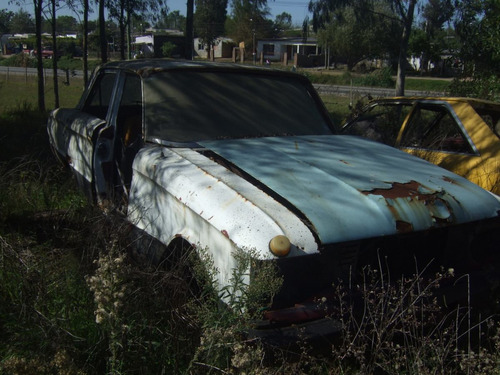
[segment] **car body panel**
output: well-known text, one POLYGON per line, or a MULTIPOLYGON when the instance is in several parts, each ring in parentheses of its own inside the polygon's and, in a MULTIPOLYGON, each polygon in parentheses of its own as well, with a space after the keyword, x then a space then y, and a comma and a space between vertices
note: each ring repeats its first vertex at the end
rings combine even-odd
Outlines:
MULTIPOLYGON (((493 131, 495 123, 500 124, 498 117, 490 120, 494 123, 488 125, 478 113, 477 109, 500 114, 500 104, 475 99, 446 97, 440 98, 414 97, 394 97, 374 100, 366 107, 365 111, 378 105, 382 106, 399 105, 411 108, 404 118, 400 119, 400 125, 396 129, 396 133, 390 136, 382 136, 379 140, 440 166, 462 176, 484 188, 497 194, 500 194, 500 136, 493 131), (410 125, 418 116, 419 105, 425 108, 443 108, 454 120, 457 127, 461 130, 463 142, 468 142, 467 149, 460 151, 431 149, 424 147, 413 147, 404 144, 404 138, 410 125)), ((343 126, 344 131, 352 126, 358 119, 354 119, 343 126)), ((366 132, 362 135, 374 139, 373 133, 366 132)), ((362 113, 359 118, 363 117, 362 113)))

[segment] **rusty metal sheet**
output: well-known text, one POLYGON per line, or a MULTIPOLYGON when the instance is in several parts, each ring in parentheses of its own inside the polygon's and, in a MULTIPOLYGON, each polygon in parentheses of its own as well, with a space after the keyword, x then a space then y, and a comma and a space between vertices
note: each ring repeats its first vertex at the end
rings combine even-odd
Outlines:
POLYGON ((408 231, 423 230, 438 226, 462 223, 497 216, 500 209, 500 203, 498 198, 459 176, 393 148, 357 137, 343 136, 306 136, 302 137, 290 137, 213 141, 201 142, 202 145, 238 166, 293 204, 313 223, 319 237, 323 243, 330 243, 374 237, 408 231))

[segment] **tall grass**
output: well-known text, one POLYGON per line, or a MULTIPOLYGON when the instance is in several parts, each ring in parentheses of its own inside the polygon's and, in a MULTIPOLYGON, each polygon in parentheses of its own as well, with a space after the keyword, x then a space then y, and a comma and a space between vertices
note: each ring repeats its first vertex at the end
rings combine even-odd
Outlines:
POLYGON ((2 154, 0 161, 0 367, 0 374, 260 374, 498 374, 500 341, 497 322, 485 318, 475 327, 468 307, 446 310, 437 303, 432 293, 454 277, 447 272, 426 280, 421 273, 390 284, 382 268, 375 270, 366 269, 358 284, 337 285, 336 310, 329 316, 332 324, 343 323, 340 334, 318 344, 301 339, 300 334, 288 347, 275 346, 270 342, 250 338, 247 334, 265 304, 279 289, 281 281, 270 263, 251 277, 255 283, 249 289, 244 282, 253 260, 251 254, 235 254, 238 262, 229 287, 217 293, 214 283, 217 271, 204 251, 189 251, 184 247, 170 250, 173 257, 157 265, 140 262, 134 257, 134 248, 145 245, 127 223, 116 217, 106 216, 92 208, 75 188, 70 174, 54 162, 44 134, 43 118, 28 107, 22 107, 20 112, 2 113, 10 122, 1 124, 0 150, 12 144, 19 145, 2 154))
MULTIPOLYGON (((11 113, 18 113, 18 108, 36 108, 38 104, 37 94, 37 81, 35 75, 16 75, 0 72, 0 96, 3 100, 0 100, 0 114, 3 118, 11 113)), ((83 79, 70 76, 69 84, 66 84, 66 77, 59 77, 59 91, 60 107, 74 107, 78 102, 83 92, 83 79)), ((45 82, 45 98, 46 108, 50 110, 54 108, 54 94, 52 77, 48 77, 45 82)), ((29 111, 24 112, 29 114, 29 111)))

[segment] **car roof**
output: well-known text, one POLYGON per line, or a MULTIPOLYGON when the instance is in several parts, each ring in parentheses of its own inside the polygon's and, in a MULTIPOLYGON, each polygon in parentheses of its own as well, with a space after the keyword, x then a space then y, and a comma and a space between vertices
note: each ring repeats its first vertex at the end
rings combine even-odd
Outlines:
POLYGON ((262 73, 285 76, 305 78, 304 76, 297 73, 287 71, 249 65, 245 65, 233 63, 223 63, 199 61, 179 60, 156 58, 147 59, 127 60, 109 62, 100 66, 99 69, 117 69, 130 71, 145 77, 157 72, 179 70, 205 70, 225 72, 254 73, 262 73))
POLYGON ((495 102, 482 99, 473 98, 465 97, 438 97, 416 96, 403 97, 389 97, 374 99, 369 102, 370 103, 405 103, 412 103, 415 101, 436 101, 452 103, 467 103, 471 105, 487 105, 496 106, 500 107, 500 103, 495 102))

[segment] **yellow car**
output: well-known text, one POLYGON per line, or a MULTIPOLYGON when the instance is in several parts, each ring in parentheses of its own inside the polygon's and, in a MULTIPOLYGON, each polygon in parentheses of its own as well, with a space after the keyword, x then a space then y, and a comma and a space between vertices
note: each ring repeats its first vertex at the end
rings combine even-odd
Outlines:
POLYGON ((468 98, 444 97, 440 98, 420 97, 394 97, 373 100, 353 119, 347 122, 342 128, 342 134, 358 135, 394 146, 465 177, 471 181, 496 194, 500 194, 500 103, 468 98))

